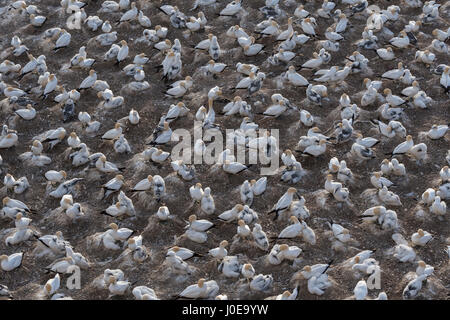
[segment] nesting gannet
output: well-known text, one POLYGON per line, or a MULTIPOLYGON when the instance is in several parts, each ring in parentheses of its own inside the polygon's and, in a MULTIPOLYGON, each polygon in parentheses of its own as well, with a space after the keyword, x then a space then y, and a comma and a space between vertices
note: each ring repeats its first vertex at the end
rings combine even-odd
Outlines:
POLYGON ((53 191, 49 193, 49 195, 55 198, 60 198, 66 194, 73 193, 73 189, 76 185, 78 183, 83 180, 85 179, 81 178, 74 178, 72 179, 67 181, 61 182, 59 186, 53 191))
POLYGON ((85 89, 92 87, 97 79, 97 74, 94 69, 93 71, 92 68, 89 72, 89 76, 84 79, 81 83, 78 89, 78 90, 85 89))
POLYGON ((60 275, 57 273, 54 278, 49 279, 44 286, 43 290, 45 295, 50 296, 54 294, 59 289, 60 285, 60 275))
POLYGON ((133 287, 132 293, 136 300, 159 300, 154 290, 145 286, 138 286, 134 288, 133 287))
POLYGON ((447 208, 446 202, 445 201, 441 201, 441 197, 440 196, 436 196, 434 199, 434 201, 430 208, 430 212, 438 215, 442 215, 446 214, 447 208))
POLYGON ((419 262, 418 260, 418 266, 415 271, 418 276, 424 275, 428 276, 432 275, 434 271, 434 267, 431 266, 426 264, 424 261, 420 260, 419 262))
POLYGON ((411 240, 414 245, 424 246, 425 245, 430 241, 433 239, 432 235, 426 231, 422 230, 423 229, 418 229, 418 231, 411 236, 411 240))
POLYGON ((22 263, 23 257, 23 252, 19 252, 21 253, 15 253, 8 256, 6 255, 1 255, 0 258, 0 266, 2 270, 8 272, 20 267, 22 263))
POLYGON ((228 246, 228 241, 224 240, 220 242, 219 247, 211 249, 208 252, 212 257, 218 260, 220 260, 224 258, 224 257, 228 255, 228 250, 227 252, 226 246, 228 246))
POLYGON ((69 45, 71 41, 71 34, 64 29, 62 29, 60 34, 57 40, 56 41, 55 46, 52 50, 56 51, 62 48, 69 46, 69 45))
POLYGON ((67 178, 67 174, 64 170, 58 171, 53 170, 49 170, 44 174, 46 179, 50 182, 52 183, 59 182, 59 183, 66 179, 67 178))
POLYGON ((115 276, 110 276, 108 280, 108 289, 110 293, 111 296, 120 295, 124 295, 126 291, 130 288, 131 284, 130 282, 122 280, 118 280, 115 276))

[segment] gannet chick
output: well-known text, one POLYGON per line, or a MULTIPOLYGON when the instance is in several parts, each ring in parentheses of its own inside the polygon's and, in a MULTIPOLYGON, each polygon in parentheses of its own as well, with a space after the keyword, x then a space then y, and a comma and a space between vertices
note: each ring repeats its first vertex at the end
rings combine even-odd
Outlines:
MULTIPOLYGON (((19 194, 21 194, 27 190, 30 186, 30 185, 27 178, 25 177, 18 178, 15 183, 14 192, 14 193, 19 194)), ((43 156, 33 156, 32 160, 32 163, 38 166, 40 166, 50 163, 47 161, 45 161, 45 158, 50 158, 43 156), (43 164, 42 162, 40 163, 33 161, 34 159, 35 161, 36 157, 41 157, 43 158, 45 162, 43 164)))
POLYGON ((241 273, 244 278, 247 279, 247 282, 250 283, 250 279, 252 279, 253 278, 255 274, 255 270, 253 266, 251 264, 247 263, 242 266, 241 273))
POLYGON ((423 281, 426 280, 427 276, 428 275, 425 274, 418 276, 414 279, 410 281, 404 289, 403 292, 403 298, 404 300, 409 299, 414 297, 418 294, 422 287, 423 281))
POLYGON ((90 262, 80 253, 72 251, 74 250, 69 246, 67 246, 65 247, 66 251, 66 255, 67 257, 71 257, 76 265, 83 269, 86 269, 90 267, 90 262))
POLYGON ((445 215, 447 210, 447 206, 445 201, 441 201, 441 197, 440 196, 436 196, 434 199, 434 201, 430 208, 430 212, 435 214, 438 215, 445 215))
POLYGON ((240 191, 241 201, 246 205, 251 206, 253 202, 254 195, 252 190, 250 182, 247 180, 246 179, 242 185, 241 184, 240 191))
POLYGON ((256 291, 266 291, 270 289, 272 285, 273 281, 273 279, 272 275, 268 275, 258 274, 257 276, 253 277, 253 279, 250 283, 250 289, 256 291))
POLYGON ((321 274, 317 276, 312 276, 312 277, 308 279, 307 286, 308 290, 311 294, 322 295, 324 294, 326 289, 332 285, 330 281, 328 279, 328 275, 326 274, 321 274))
POLYGON ((172 250, 167 253, 166 258, 164 263, 168 265, 172 272, 184 274, 189 274, 191 273, 191 269, 187 263, 180 257, 176 255, 175 251, 172 250))
POLYGON ((227 256, 222 259, 222 261, 218 267, 218 271, 222 273, 227 277, 236 278, 240 275, 242 267, 239 262, 237 258, 237 256, 227 256))
POLYGON ((124 135, 125 134, 120 134, 120 136, 115 140, 114 145, 114 150, 118 153, 131 153, 131 148, 127 140, 124 135))
POLYGON ((367 298, 368 291, 367 284, 365 280, 360 280, 356 285, 353 291, 355 298, 355 300, 365 300, 366 296, 367 298))
POLYGON ((450 180, 450 171, 448 166, 444 166, 440 171, 439 173, 443 183, 449 182, 450 180))
MULTIPOLYGON (((267 251, 269 247, 269 242, 266 234, 262 229, 261 225, 257 223, 256 222, 253 228, 252 233, 255 243, 256 246, 260 249, 264 251, 267 251)), ((246 223, 242 221, 244 224, 246 223)))
POLYGON ((394 257, 396 258, 401 262, 413 262, 416 256, 414 249, 405 244, 398 244, 395 248, 394 257))

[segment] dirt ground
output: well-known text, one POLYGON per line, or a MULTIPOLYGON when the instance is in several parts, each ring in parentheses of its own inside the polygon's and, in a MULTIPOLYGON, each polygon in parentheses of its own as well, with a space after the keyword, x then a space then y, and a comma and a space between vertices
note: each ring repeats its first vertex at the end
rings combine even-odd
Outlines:
MULTIPOLYGON (((32 121, 12 121, 10 113, 1 112, 0 121, 19 131, 19 144, 13 148, 0 150, 3 162, 1 179, 7 172, 18 178, 26 175, 32 187, 25 193, 13 197, 25 202, 38 213, 32 215, 32 226, 44 236, 60 230, 76 251, 86 256, 94 265, 87 270, 82 270, 82 289, 70 291, 64 287, 66 275, 59 291, 76 299, 106 299, 110 292, 93 287, 92 281, 107 268, 122 268, 128 281, 153 288, 160 299, 168 299, 201 277, 217 280, 221 292, 231 299, 261 299, 293 289, 291 276, 303 266, 334 261, 328 273, 334 284, 321 297, 307 292, 306 282, 301 282, 298 299, 345 299, 351 297, 353 289, 360 279, 339 264, 364 249, 377 249, 373 257, 379 261, 381 269, 381 290, 369 290, 369 298, 375 298, 380 291, 385 291, 389 299, 401 299, 407 273, 416 269, 416 263, 400 263, 388 251, 396 245, 391 237, 393 232, 362 225, 358 215, 371 206, 360 194, 370 186, 370 173, 378 170, 386 152, 390 152, 402 139, 385 140, 368 124, 354 125, 364 136, 372 136, 382 140, 375 148, 377 158, 360 164, 345 158, 353 142, 329 146, 326 154, 315 159, 297 157, 309 174, 295 185, 282 182, 279 175, 268 176, 268 188, 264 194, 256 198, 252 208, 259 213, 260 223, 269 236, 275 236, 287 225, 286 221, 274 222, 267 213, 290 186, 297 188, 304 197, 311 214, 306 223, 315 230, 318 240, 314 247, 298 239, 279 242, 302 247, 301 262, 297 267, 285 262, 278 266, 270 266, 265 261, 266 253, 248 244, 233 246, 229 255, 239 255, 239 261, 252 263, 257 273, 272 274, 274 278, 273 289, 265 294, 255 293, 218 273, 216 266, 208 256, 191 259, 187 262, 198 270, 187 278, 179 281, 165 272, 162 266, 167 248, 174 244, 174 237, 183 234, 183 225, 176 221, 158 222, 154 215, 159 207, 155 201, 148 208, 136 203, 137 218, 119 220, 98 214, 112 203, 112 199, 98 200, 99 186, 111 179, 114 175, 86 173, 85 167, 75 168, 64 156, 67 145, 63 142, 47 153, 53 163, 42 168, 29 166, 17 160, 17 155, 29 150, 32 138, 43 131, 63 126, 68 133, 75 131, 92 152, 103 152, 110 161, 127 167, 123 173, 127 184, 122 189, 130 196, 129 190, 148 174, 171 175, 172 171, 169 160, 159 167, 150 163, 138 173, 128 166, 132 155, 115 154, 111 144, 101 142, 100 136, 86 136, 79 120, 62 123, 62 113, 50 97, 43 102, 35 95, 37 115, 32 121), (105 230, 111 221, 144 236, 144 245, 151 250, 151 258, 140 264, 125 266, 115 260, 122 252, 88 248, 86 237, 105 230), (53 210, 59 206, 59 201, 47 196, 44 173, 50 169, 65 170, 70 178, 83 176, 73 199, 83 205, 86 217, 75 223, 54 214, 53 210), (352 208, 330 199, 326 209, 319 208, 312 193, 323 188, 328 162, 333 155, 346 161, 356 177, 356 183, 349 186, 352 208), (335 252, 325 234, 329 218, 349 229, 358 245, 343 252, 335 252)), ((224 97, 231 99, 238 93, 251 103, 255 112, 261 112, 269 105, 271 94, 278 92, 319 119, 318 127, 325 132, 339 116, 337 109, 339 97, 345 92, 359 105, 358 93, 364 89, 362 81, 368 75, 352 74, 339 86, 329 88, 329 100, 320 107, 304 103, 306 97, 305 88, 296 88, 286 83, 283 88, 277 88, 275 78, 287 69, 287 65, 271 66, 265 62, 277 44, 271 37, 256 40, 265 45, 264 52, 255 57, 245 57, 240 50, 228 51, 239 46, 233 40, 226 38, 225 33, 230 26, 238 24, 250 33, 265 16, 257 9, 265 5, 263 0, 243 2, 248 15, 241 18, 223 18, 216 15, 226 3, 200 9, 205 13, 210 29, 198 31, 186 39, 181 30, 170 26, 169 18, 156 8, 163 4, 175 4, 188 15, 196 15, 200 8, 190 12, 192 1, 137 1, 137 5, 152 20, 152 28, 158 24, 169 27, 168 40, 178 38, 183 46, 183 77, 191 75, 195 84, 181 100, 192 110, 189 115, 172 123, 171 128, 192 128, 196 110, 207 103, 207 92, 213 85, 223 87, 224 97), (222 49, 226 51, 218 60, 229 66, 217 80, 195 71, 210 60, 207 54, 195 51, 191 48, 210 33, 217 35, 222 49), (233 67, 238 61, 258 65, 267 76, 259 93, 251 97, 244 91, 235 93, 231 90, 241 78, 233 67)), ((64 24, 67 15, 63 15, 58 1, 32 1, 48 19, 41 29, 28 25, 28 18, 4 19, 1 25, 0 50, 7 50, 13 35, 18 35, 34 56, 46 54, 48 68, 67 89, 77 88, 89 71, 80 69, 62 70, 81 45, 86 45, 88 57, 96 58, 95 68, 99 79, 106 80, 115 94, 124 96, 126 102, 119 108, 108 112, 97 109, 100 101, 93 90, 85 90, 76 105, 76 112, 85 111, 101 123, 100 135, 112 128, 117 120, 127 116, 132 107, 139 112, 141 119, 139 125, 127 127, 125 135, 134 153, 144 151, 147 138, 170 105, 180 100, 164 97, 166 85, 155 68, 164 58, 154 49, 144 44, 134 44, 134 40, 141 36, 143 28, 135 21, 112 26, 118 33, 118 41, 126 39, 131 49, 126 63, 131 63, 134 55, 144 52, 153 59, 144 68, 150 89, 134 94, 125 93, 121 87, 132 80, 113 62, 103 62, 103 55, 109 48, 85 43, 97 34, 84 27, 80 30, 69 30, 73 37, 69 47, 53 52, 53 44, 40 37, 46 29, 64 24)), ((415 218, 414 210, 423 191, 438 185, 439 171, 444 165, 450 137, 448 133, 443 139, 423 141, 428 145, 428 162, 420 164, 406 157, 399 160, 406 165, 407 178, 392 178, 397 185, 390 189, 400 195, 403 206, 395 208, 400 222, 399 232, 408 240, 419 227, 433 234, 433 240, 424 247, 415 248, 418 257, 436 268, 418 299, 447 299, 450 287, 450 269, 446 246, 450 244, 450 228, 448 214, 440 219, 431 215, 424 219, 415 218)), ((395 67, 400 60, 417 78, 421 87, 434 101, 427 109, 406 108, 402 122, 417 144, 419 132, 429 130, 432 124, 444 124, 450 121, 449 100, 439 85, 439 76, 431 73, 425 65, 414 61, 415 51, 431 45, 431 30, 449 28, 450 7, 440 10, 441 19, 420 29, 417 46, 395 51, 396 59, 388 62, 380 60, 372 50, 360 51, 370 60, 371 80, 379 79, 382 73, 395 67)), ((222 172, 212 173, 208 165, 196 165, 196 177, 191 183, 169 179, 166 183, 168 196, 163 200, 173 215, 185 220, 193 213, 205 217, 197 208, 185 209, 190 204, 189 187, 197 182, 212 189, 217 215, 240 202, 238 189, 244 180, 260 177, 258 167, 234 176, 222 172)), ((44 268, 54 260, 45 258, 37 259, 31 254, 37 243, 32 240, 9 248, 1 238, 0 254, 25 253, 23 264, 18 270, 0 273, 0 283, 9 287, 15 299, 40 299, 42 287, 53 275, 44 273, 44 268)), ((272 120, 255 113, 254 121, 263 128, 280 130, 280 150, 294 149, 300 137, 309 129, 298 125, 298 113, 289 113, 272 120)), ((367 17, 357 14, 350 18, 351 26, 343 35, 340 51, 333 54, 328 66, 344 66, 347 56, 357 49, 354 42, 360 39, 367 17)), ((224 224, 209 216, 219 225, 210 231, 207 243, 200 245, 185 239, 178 244, 204 254, 224 239, 231 240, 236 231, 236 223, 224 224)), ((422 10, 409 8, 397 1, 377 1, 381 9, 396 3, 402 8, 399 21, 387 23, 387 27, 396 35, 409 20, 416 20, 422 10)), ((293 50, 298 54, 290 64, 297 66, 308 60, 317 49, 315 43, 311 40, 293 50)), ((218 114, 225 102, 215 102, 216 121, 224 129, 238 128, 242 120, 240 116, 226 117, 218 114)), ((90 1, 85 10, 87 14, 114 21, 119 20, 119 14, 96 14, 102 1, 90 1)), ((295 2, 279 1, 286 15, 276 18, 284 30, 297 5, 295 2)), ((383 88, 390 88, 397 96, 405 86, 397 81, 383 80, 383 88)), ((20 81, 20 88, 36 87, 37 75, 30 75, 20 81)), ((319 39, 324 39, 324 31, 331 21, 317 17, 319 39)), ((305 9, 313 13, 321 6, 318 0, 305 3, 305 9)), ((28 61, 26 54, 19 57, 1 56, 22 65, 28 61)), ((448 63, 448 56, 436 52, 436 64, 448 63)), ((0 219, 0 230, 14 227, 13 222, 0 219)), ((371 117, 376 118, 376 105, 365 109, 371 117)), ((308 80, 313 78, 311 71, 300 71, 308 80)), ((336 7, 347 13, 346 6, 339 2, 336 7)), ((133 299, 131 292, 119 299, 133 299)), ((0 6, 4 7, 11 2, 2 0, 0 6)), ((172 144, 161 147, 170 152, 172 144)), ((380 47, 388 42, 380 38, 380 47)), ((293 26, 301 33, 300 25, 293 26)))

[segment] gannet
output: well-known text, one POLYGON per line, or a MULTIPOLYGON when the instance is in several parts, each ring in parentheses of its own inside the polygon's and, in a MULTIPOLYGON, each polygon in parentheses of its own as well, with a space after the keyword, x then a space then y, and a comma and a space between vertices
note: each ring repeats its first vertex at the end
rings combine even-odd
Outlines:
POLYGON ((397 48, 406 48, 410 43, 410 42, 409 38, 404 30, 403 30, 398 34, 401 36, 391 38, 389 41, 390 43, 391 44, 397 48))
POLYGON ((78 90, 85 89, 89 88, 93 86, 97 79, 97 75, 95 71, 91 69, 89 72, 89 76, 84 79, 81 83, 78 89, 78 90))
POLYGON ((109 286, 108 284, 108 289, 110 293, 111 296, 120 295, 124 295, 126 291, 130 288, 131 284, 130 282, 122 280, 117 280, 114 276, 110 276, 108 280, 109 286))
POLYGON ((438 215, 442 215, 446 214, 447 208, 447 206, 445 201, 441 201, 441 197, 440 196, 436 196, 434 199, 434 201, 430 208, 430 212, 435 214, 438 215))
POLYGON ((73 189, 77 183, 85 179, 83 178, 73 178, 73 179, 66 181, 62 182, 55 190, 49 193, 49 195, 55 198, 60 198, 66 194, 73 193, 73 189))
POLYGON ((450 67, 446 67, 443 72, 440 79, 440 84, 444 89, 446 93, 449 91, 450 85, 450 67))
POLYGON ((392 156, 405 154, 413 147, 414 143, 411 135, 408 135, 405 142, 403 142, 395 147, 392 153, 387 153, 387 155, 391 155, 392 156))
POLYGON ((241 204, 236 204, 231 210, 227 210, 222 213, 218 216, 218 219, 222 221, 229 222, 233 221, 233 220, 237 219, 238 213, 243 210, 243 205, 241 204))
POLYGON ((64 170, 58 171, 52 170, 48 170, 44 175, 47 180, 52 183, 59 182, 61 182, 67 178, 67 174, 64 170))
POLYGON ((132 293, 134 296, 136 300, 159 300, 154 290, 145 286, 138 286, 134 288, 133 287, 132 293))
POLYGON ((220 260, 227 256, 228 252, 226 248, 227 245, 228 247, 228 241, 224 240, 220 242, 219 247, 211 249, 208 252, 212 257, 218 260, 220 260))
POLYGON ((233 16, 240 12, 242 9, 241 4, 241 0, 233 0, 233 1, 227 4, 225 8, 220 11, 219 15, 222 16, 233 16))
POLYGON ((15 253, 8 256, 6 255, 1 255, 0 258, 0 266, 2 270, 8 272, 20 267, 22 263, 23 257, 23 252, 19 252, 21 253, 15 253))
POLYGON ((367 284, 365 280, 360 280, 356 285, 353 291, 355 298, 355 300, 365 300, 366 296, 367 296, 368 292, 367 284))
POLYGON ((253 266, 251 264, 247 263, 242 266, 241 273, 244 278, 247 279, 248 283, 249 282, 251 281, 249 280, 253 278, 255 274, 255 270, 253 266))
POLYGON ((54 294, 59 289, 60 285, 60 277, 58 273, 57 273, 54 278, 49 279, 44 286, 43 290, 45 295, 50 296, 54 294))
POLYGON ((249 227, 245 222, 244 220, 240 219, 238 221, 238 225, 236 235, 242 239, 247 239, 250 235, 251 231, 249 227))
POLYGON ((239 262, 237 258, 237 256, 225 256, 222 260, 218 267, 218 271, 222 273, 227 277, 236 278, 240 275, 242 267, 239 262))
POLYGON ((301 75, 295 71, 295 67, 294 66, 290 66, 287 71, 285 76, 290 83, 296 86, 308 86, 309 84, 308 80, 307 80, 301 75))
POLYGON ((418 294, 422 287, 423 281, 426 280, 427 276, 428 275, 425 274, 418 276, 414 279, 410 281, 404 289, 403 292, 403 298, 404 300, 409 299, 414 297, 418 294))
POLYGON ((293 223, 292 224, 282 230, 278 236, 279 239, 285 239, 298 237, 303 234, 302 233, 304 227, 295 216, 291 216, 289 220, 293 223))
POLYGON ((62 29, 60 34, 55 44, 55 46, 52 51, 56 51, 62 48, 69 46, 69 45, 71 41, 71 34, 64 29, 62 29))
POLYGON ((255 242, 255 245, 260 249, 264 251, 267 251, 269 247, 269 242, 266 234, 262 229, 261 225, 257 223, 255 223, 255 224, 252 231, 252 235, 255 242))
POLYGON ((414 246, 415 245, 423 246, 425 245, 430 241, 433 239, 432 235, 426 231, 422 230, 423 229, 418 229, 418 231, 411 236, 411 240, 414 246))
POLYGON ((432 275, 434 271, 434 267, 431 266, 426 264, 424 261, 420 260, 419 262, 418 260, 418 266, 415 271, 418 276, 425 275, 428 277, 428 276, 432 275))
POLYGON ((59 259, 55 261, 44 269, 51 271, 52 271, 56 273, 69 273, 68 271, 70 266, 74 265, 75 263, 72 257, 68 256, 70 257, 65 257, 61 259, 59 259))
POLYGON ((294 16, 300 19, 302 19, 307 17, 311 14, 309 12, 305 10, 303 5, 299 5, 295 10, 294 12, 294 16))
POLYGON ((199 279, 197 283, 189 286, 182 291, 177 297, 182 298, 194 299, 203 298, 207 298, 207 291, 208 293, 207 287, 205 284, 205 279, 201 278, 202 279, 199 279))
POLYGON ((387 78, 392 80, 396 80, 400 79, 400 77, 404 75, 405 70, 403 67, 403 63, 401 62, 398 63, 398 68, 387 71, 384 73, 382 75, 383 78, 387 78))
POLYGON ((398 244, 395 248, 394 257, 396 258, 401 262, 411 262, 415 260, 416 254, 413 248, 412 248, 405 244, 398 244))
POLYGON ((306 18, 301 21, 301 27, 304 33, 308 35, 315 36, 315 19, 313 18, 306 18))
POLYGON ((270 289, 272 285, 273 281, 273 279, 272 275, 267 275, 259 274, 255 276, 254 276, 252 281, 250 283, 250 289, 256 291, 266 291, 270 289))

